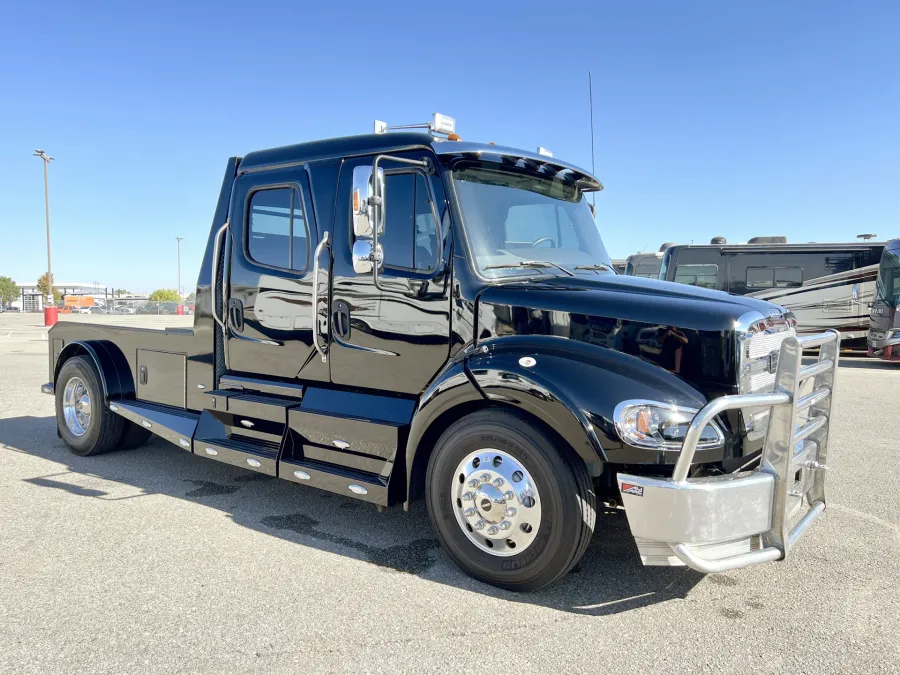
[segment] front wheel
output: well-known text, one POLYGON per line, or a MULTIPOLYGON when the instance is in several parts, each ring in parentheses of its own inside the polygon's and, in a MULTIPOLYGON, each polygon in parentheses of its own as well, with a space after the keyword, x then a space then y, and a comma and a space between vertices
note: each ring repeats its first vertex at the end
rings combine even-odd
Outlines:
POLYGON ((549 433, 526 417, 511 411, 485 410, 466 416, 449 427, 439 439, 429 462, 426 480, 426 498, 431 519, 440 540, 450 556, 466 573, 487 583, 514 591, 532 591, 552 583, 571 569, 583 556, 592 535, 595 521, 595 497, 585 465, 576 458, 570 458, 549 433))

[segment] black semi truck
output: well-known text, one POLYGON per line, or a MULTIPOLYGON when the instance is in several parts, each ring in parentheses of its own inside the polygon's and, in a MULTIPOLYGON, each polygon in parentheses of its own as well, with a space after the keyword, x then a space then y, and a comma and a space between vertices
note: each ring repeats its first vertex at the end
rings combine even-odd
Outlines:
POLYGON ((703 572, 717 572, 784 558, 801 533, 825 508, 824 475, 831 401, 840 338, 834 331, 798 338, 794 316, 776 304, 690 286, 615 274, 585 196, 603 187, 590 173, 544 154, 458 141, 447 118, 437 115, 423 132, 398 132, 377 124, 375 134, 304 143, 232 157, 227 165, 196 288, 194 328, 157 330, 60 322, 49 333, 49 393, 55 394, 59 435, 75 454, 88 455, 139 445, 155 434, 195 455, 388 507, 425 498, 436 534, 451 557, 467 574, 513 591, 537 589, 561 577, 579 561, 593 536, 598 500, 614 501, 625 511, 642 560, 650 565, 687 565, 703 572), (802 367, 802 349, 821 347, 818 361, 802 367))

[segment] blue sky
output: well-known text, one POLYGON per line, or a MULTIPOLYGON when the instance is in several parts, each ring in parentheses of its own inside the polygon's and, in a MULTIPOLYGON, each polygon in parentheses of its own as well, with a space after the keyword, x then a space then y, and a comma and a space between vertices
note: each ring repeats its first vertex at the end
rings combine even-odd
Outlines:
POLYGON ((317 138, 369 132, 374 118, 400 123, 425 120, 436 110, 455 116, 461 137, 532 149, 541 144, 568 161, 590 168, 587 70, 594 71, 596 172, 607 188, 598 198, 598 220, 609 251, 615 258, 668 241, 704 242, 716 234, 738 242, 758 234, 785 234, 793 241, 849 240, 862 231, 900 237, 900 3, 890 0, 851 3, 822 0, 738 2, 431 3, 177 2, 127 3, 51 2, 7 4, 0 32, 0 275, 33 281, 46 267, 41 166, 32 149, 42 147, 57 159, 50 167, 53 265, 56 280, 94 281, 138 291, 176 285, 176 236, 182 236, 182 284, 193 287, 227 156, 317 138))

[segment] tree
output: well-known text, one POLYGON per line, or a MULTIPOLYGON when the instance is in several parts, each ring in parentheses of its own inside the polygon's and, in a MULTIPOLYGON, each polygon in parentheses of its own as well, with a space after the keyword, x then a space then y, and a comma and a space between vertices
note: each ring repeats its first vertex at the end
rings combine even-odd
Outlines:
POLYGON ((180 297, 175 289, 156 289, 149 296, 149 301, 160 302, 180 302, 180 297))
MULTIPOLYGON (((48 283, 48 273, 44 273, 37 281, 37 287, 40 292, 45 298, 49 295, 50 291, 48 283)), ((55 303, 62 299, 62 295, 58 288, 54 286, 53 289, 53 299, 55 303)), ((54 282, 52 274, 50 277, 50 283, 54 282)))
POLYGON ((124 295, 131 295, 131 292, 121 288, 116 290, 115 294, 120 297, 124 295))
POLYGON ((195 302, 196 296, 195 292, 193 291, 188 295, 186 296, 185 301, 188 302, 195 302))
POLYGON ((19 289, 11 277, 5 276, 0 276, 0 305, 8 305, 17 299, 20 293, 19 289))

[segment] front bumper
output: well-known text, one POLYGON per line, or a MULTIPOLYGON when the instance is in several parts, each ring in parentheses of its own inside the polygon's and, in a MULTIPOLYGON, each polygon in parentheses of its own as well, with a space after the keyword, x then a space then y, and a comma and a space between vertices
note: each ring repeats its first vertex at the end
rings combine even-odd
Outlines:
POLYGON ((835 330, 817 335, 786 338, 781 346, 774 393, 720 396, 697 413, 691 423, 671 479, 621 474, 617 477, 629 524, 644 565, 685 565, 705 573, 721 572, 784 558, 803 533, 825 511, 825 479, 828 430, 841 336, 835 330), (769 428, 757 469, 713 477, 688 477, 701 431, 718 415, 727 410, 771 405, 769 428), (802 367, 803 350, 820 347, 818 362, 802 367), (813 381, 808 394, 800 395, 803 381, 813 381))

